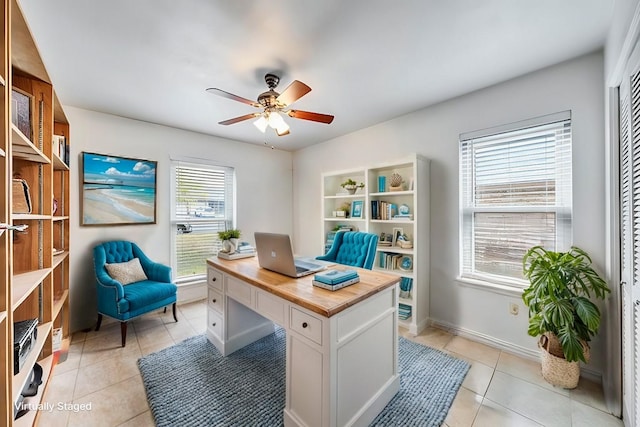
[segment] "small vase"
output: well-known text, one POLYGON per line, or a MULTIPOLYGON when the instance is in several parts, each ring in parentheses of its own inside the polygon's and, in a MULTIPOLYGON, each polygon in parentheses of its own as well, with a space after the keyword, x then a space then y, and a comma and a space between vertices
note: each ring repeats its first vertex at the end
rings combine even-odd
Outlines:
POLYGON ((358 188, 363 188, 355 185, 348 185, 344 187, 343 188, 349 193, 347 194, 353 195, 357 192, 358 188))

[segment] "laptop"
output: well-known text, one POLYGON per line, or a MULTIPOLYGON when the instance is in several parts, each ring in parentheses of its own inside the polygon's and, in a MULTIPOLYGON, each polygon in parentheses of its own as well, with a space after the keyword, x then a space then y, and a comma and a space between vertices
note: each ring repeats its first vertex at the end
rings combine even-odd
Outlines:
POLYGON ((326 264, 316 263, 298 258, 294 258, 292 247, 289 235, 272 233, 256 232, 254 234, 257 254, 260 267, 292 277, 300 277, 315 273, 326 268, 326 264))

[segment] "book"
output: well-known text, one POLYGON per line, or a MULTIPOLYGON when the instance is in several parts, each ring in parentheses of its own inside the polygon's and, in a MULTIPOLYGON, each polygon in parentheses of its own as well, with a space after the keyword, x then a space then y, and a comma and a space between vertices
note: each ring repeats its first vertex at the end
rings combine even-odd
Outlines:
POLYGON ((406 320, 410 318, 412 314, 412 307, 409 305, 404 304, 400 303, 399 305, 398 303, 398 318, 401 320, 406 320))
POLYGON ((399 297, 402 298, 409 299, 413 296, 412 295, 413 278, 403 277, 400 282, 400 286, 399 284, 400 290, 399 297))
POLYGON ((328 270, 315 274, 314 280, 319 282, 331 285, 335 285, 351 279, 359 277, 355 270, 328 270))
POLYGON ((354 277, 354 278, 346 280, 337 284, 329 284, 321 282, 314 280, 312 280, 312 284, 317 287, 333 291, 340 289, 359 282, 360 281, 359 277, 354 277))
POLYGON ((413 214, 397 214, 393 216, 394 221, 395 220, 406 220, 408 221, 413 220, 413 214))
POLYGON ((54 154, 58 156, 62 160, 65 152, 66 142, 65 136, 61 135, 53 135, 52 147, 54 154))
POLYGON ((237 253, 229 254, 222 252, 218 252, 217 257, 220 258, 228 260, 234 260, 238 259, 251 257, 255 256, 255 252, 247 253, 237 253))

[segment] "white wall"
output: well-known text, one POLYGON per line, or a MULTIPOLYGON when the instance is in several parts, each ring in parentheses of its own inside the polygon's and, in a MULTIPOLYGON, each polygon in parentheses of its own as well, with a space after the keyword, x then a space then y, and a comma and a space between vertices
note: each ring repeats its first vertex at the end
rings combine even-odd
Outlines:
POLYGON ((71 330, 75 331, 95 325, 96 316, 95 284, 91 249, 99 242, 116 239, 134 240, 154 261, 170 264, 171 258, 170 195, 170 159, 177 157, 201 158, 235 168, 237 181, 237 225, 243 232, 242 238, 253 242, 253 232, 258 230, 292 233, 292 154, 287 152, 177 129, 66 106, 65 111, 70 123, 71 170, 70 174, 72 214, 71 226, 70 277, 71 330), (157 178, 157 225, 126 226, 90 227, 80 225, 81 155, 83 151, 145 159, 158 161, 157 178))
MULTIPOLYGON (((610 27, 606 42, 605 51, 605 75, 608 80, 612 78, 619 78, 617 75, 622 70, 616 70, 616 67, 624 65, 625 57, 620 57, 624 50, 624 44, 628 34, 636 9, 640 3, 640 0, 616 0, 610 27)), ((629 52, 624 52, 628 55, 629 52)))
MULTIPOLYGON (((296 152, 293 157, 294 179, 294 244, 300 252, 317 253, 321 247, 317 230, 321 223, 320 176, 324 172, 391 160, 415 152, 431 159, 431 239, 430 312, 432 320, 515 351, 532 352, 536 350, 535 339, 527 335, 527 311, 518 297, 502 295, 460 285, 456 280, 459 271, 458 244, 458 135, 462 133, 565 110, 572 110, 573 128, 574 226, 574 243, 589 252, 601 272, 604 265, 604 136, 603 53, 597 52, 406 115, 296 152), (514 316, 509 314, 509 302, 520 303, 520 315, 514 316)), ((602 352, 596 339, 589 369, 601 372, 602 352)))

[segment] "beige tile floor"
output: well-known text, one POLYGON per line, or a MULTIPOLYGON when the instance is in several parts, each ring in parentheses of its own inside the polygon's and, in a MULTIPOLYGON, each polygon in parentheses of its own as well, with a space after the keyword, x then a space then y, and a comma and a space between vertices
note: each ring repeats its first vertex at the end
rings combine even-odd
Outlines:
MULTIPOLYGON (((178 306, 178 323, 174 322, 170 311, 153 313, 133 321, 129 328, 126 348, 120 347, 120 329, 118 323, 105 321, 100 331, 74 334, 67 360, 56 366, 45 399, 55 409, 41 413, 39 427, 74 426, 134 426, 139 427, 154 426, 136 362, 140 357, 172 345, 194 335, 204 333, 206 325, 206 309, 203 301, 178 306)), ((583 427, 623 426, 622 421, 606 413, 601 386, 582 379, 576 390, 557 389, 546 383, 541 377, 538 363, 523 359, 500 350, 459 337, 439 329, 429 328, 417 337, 411 337, 401 330, 404 336, 468 361, 472 366, 458 393, 444 424, 448 427, 550 426, 583 427)))

